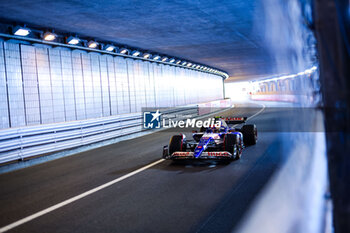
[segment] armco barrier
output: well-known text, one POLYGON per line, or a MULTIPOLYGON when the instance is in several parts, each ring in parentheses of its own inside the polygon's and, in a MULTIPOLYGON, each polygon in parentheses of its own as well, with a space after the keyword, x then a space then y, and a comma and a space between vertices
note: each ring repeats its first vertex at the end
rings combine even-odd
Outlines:
MULTIPOLYGON (((81 146, 118 137, 140 132, 144 130, 142 126, 143 122, 141 113, 133 113, 100 118, 43 125, 29 126, 18 128, 11 128, 0 131, 0 164, 12 161, 20 160, 39 155, 81 146)), ((205 114, 200 112, 200 105, 192 105, 190 106, 179 107, 172 109, 161 110, 163 114, 173 115, 172 120, 179 120, 178 115, 189 115, 196 116, 205 114)), ((218 106, 229 107, 227 99, 222 102, 216 100, 214 104, 208 103, 210 106, 218 106)), ((208 113, 214 112, 215 108, 210 107, 208 113)))
MULTIPOLYGON (((11 128, 0 131, 0 164, 12 161, 19 160, 38 155, 76 147, 85 145, 96 142, 131 134, 143 131, 142 124, 142 113, 135 113, 133 114, 126 114, 108 117, 60 123, 21 127, 23 128, 11 128)), ((198 106, 178 108, 162 111, 163 113, 170 114, 198 115, 198 106)))
POLYGON ((251 100, 260 101, 274 101, 289 102, 293 103, 297 102, 297 97, 294 95, 287 95, 271 94, 269 95, 261 94, 259 95, 251 95, 251 100))

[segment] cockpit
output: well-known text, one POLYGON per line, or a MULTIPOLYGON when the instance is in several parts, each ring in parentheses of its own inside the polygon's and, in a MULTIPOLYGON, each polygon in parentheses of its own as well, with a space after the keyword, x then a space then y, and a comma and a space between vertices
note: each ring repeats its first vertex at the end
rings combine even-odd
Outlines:
POLYGON ((215 125, 212 125, 207 128, 205 132, 208 133, 216 133, 225 132, 228 128, 228 127, 225 121, 221 119, 217 120, 221 122, 221 126, 219 127, 215 125))

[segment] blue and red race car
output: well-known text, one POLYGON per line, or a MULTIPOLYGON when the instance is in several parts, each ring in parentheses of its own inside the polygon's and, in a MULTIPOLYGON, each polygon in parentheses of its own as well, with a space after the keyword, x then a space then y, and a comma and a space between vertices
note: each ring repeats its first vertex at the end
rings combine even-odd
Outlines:
POLYGON ((185 134, 176 135, 172 136, 168 146, 164 146, 163 151, 163 158, 171 160, 192 159, 200 159, 231 160, 240 159, 244 147, 250 145, 256 144, 257 140, 257 130, 256 126, 252 124, 245 124, 247 117, 216 117, 216 120, 221 122, 220 127, 211 126, 206 128, 202 127, 201 132, 193 132, 193 140, 187 140, 185 134), (240 129, 234 127, 239 124, 244 124, 240 129))

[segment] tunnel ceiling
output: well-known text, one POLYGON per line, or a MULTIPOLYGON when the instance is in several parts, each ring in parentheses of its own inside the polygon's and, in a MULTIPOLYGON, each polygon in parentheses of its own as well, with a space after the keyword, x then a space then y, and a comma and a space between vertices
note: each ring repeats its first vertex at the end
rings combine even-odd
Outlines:
POLYGON ((157 0, 138 1, 126 0, 115 1, 111 0, 90 1, 76 0, 58 0, 54 1, 34 0, 27 0, 5 1, 1 0, 0 13, 2 20, 23 23, 44 28, 52 28, 60 31, 77 33, 79 35, 128 45, 178 57, 209 65, 227 72, 232 77, 228 80, 249 80, 264 77, 273 73, 271 66, 273 60, 261 42, 263 36, 259 28, 264 27, 258 23, 262 22, 262 9, 258 0, 228 0, 224 1, 208 0, 161 1, 157 0))

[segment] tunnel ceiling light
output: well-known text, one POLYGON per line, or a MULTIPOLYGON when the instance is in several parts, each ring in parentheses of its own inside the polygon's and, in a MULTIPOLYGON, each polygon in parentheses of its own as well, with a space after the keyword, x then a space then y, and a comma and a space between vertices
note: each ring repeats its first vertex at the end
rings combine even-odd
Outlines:
POLYGON ((67 43, 73 45, 78 45, 76 44, 80 43, 80 39, 76 37, 71 36, 67 39, 67 43))
POLYGON ((262 83, 266 82, 275 81, 287 79, 294 78, 298 76, 295 74, 291 75, 281 76, 279 77, 271 78, 257 81, 257 83, 262 83))
POLYGON ((43 39, 46 41, 52 41, 56 39, 57 37, 57 35, 55 33, 51 32, 45 32, 43 35, 43 39))
POLYGON ((16 26, 13 30, 14 35, 21 36, 25 36, 29 35, 31 31, 30 29, 26 27, 16 26))
POLYGON ((304 71, 306 75, 307 74, 310 74, 317 70, 317 68, 318 67, 314 66, 313 67, 304 71))
MULTIPOLYGON (((263 83, 267 82, 283 80, 287 79, 291 79, 295 78, 304 74, 311 74, 312 72, 316 71, 317 67, 315 67, 315 66, 311 68, 304 71, 305 72, 300 72, 296 74, 287 75, 283 75, 275 77, 268 78, 263 80, 255 81, 255 83, 263 83), (310 72, 311 70, 311 73, 310 72)), ((225 74, 222 72, 225 76, 227 76, 227 74, 225 74)))
POLYGON ((87 45, 89 46, 87 47, 94 49, 98 47, 99 43, 95 41, 89 41, 87 45))
MULTIPOLYGON (((185 67, 197 69, 208 70, 217 74, 227 76, 227 74, 223 72, 196 64, 189 62, 183 61, 178 59, 165 57, 161 57, 160 55, 154 55, 152 58, 152 54, 148 53, 144 53, 144 54, 139 51, 135 50, 130 53, 130 50, 124 47, 120 49, 112 44, 101 44, 101 45, 97 42, 92 40, 88 41, 84 39, 83 41, 76 36, 65 37, 65 43, 72 45, 84 45, 92 49, 99 49, 104 50, 110 52, 118 52, 121 54, 130 54, 135 57, 139 56, 147 59, 160 60, 163 62, 173 63, 177 65, 181 65, 185 67)), ((48 41, 52 41, 56 40, 58 36, 53 32, 47 31, 45 32, 32 29, 34 32, 38 33, 43 40, 48 41)), ((15 26, 12 31, 14 35, 19 36, 27 36, 33 31, 28 28, 24 25, 25 26, 15 26)), ((311 73, 311 72, 316 70, 318 68, 315 66, 307 70, 298 74, 299 75, 311 73)), ((28 39, 23 40, 31 40, 32 38, 28 39)), ((45 43, 42 40, 41 43, 45 43)))
POLYGON ((160 56, 159 55, 155 55, 153 58, 153 60, 159 60, 160 58, 160 56))
POLYGON ((119 53, 124 54, 128 54, 129 52, 130 51, 126 48, 121 48, 119 52, 119 53))
POLYGON ((140 55, 142 53, 136 50, 133 51, 132 51, 131 55, 133 56, 137 56, 136 57, 140 55))
POLYGON ((107 51, 111 52, 115 50, 113 49, 116 49, 116 46, 109 44, 107 45, 105 45, 104 49, 107 51))
POLYGON ((150 53, 144 53, 143 56, 143 58, 148 59, 152 56, 150 53))

